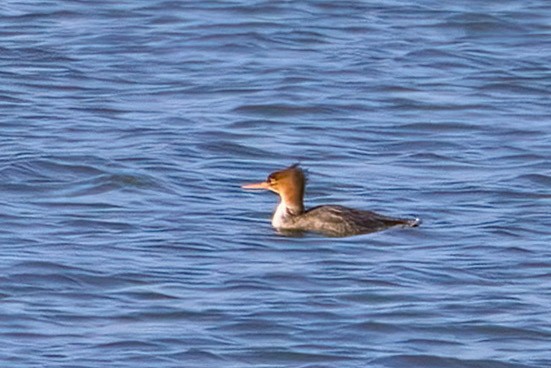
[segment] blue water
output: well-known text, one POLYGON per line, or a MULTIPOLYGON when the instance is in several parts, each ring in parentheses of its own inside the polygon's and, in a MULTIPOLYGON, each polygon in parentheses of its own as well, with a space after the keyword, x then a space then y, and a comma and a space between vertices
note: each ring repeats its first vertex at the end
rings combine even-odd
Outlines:
POLYGON ((328 1, 162 1, 7 0, 0 5, 0 364, 4 367, 385 367, 522 368, 551 366, 551 10, 547 0, 517 1, 328 1), (297 161, 310 172, 306 206, 332 203, 379 211, 389 215, 422 217, 423 226, 339 239, 316 236, 284 237, 270 228, 270 216, 277 200, 273 195, 241 191, 241 183, 263 180, 268 173, 297 161))

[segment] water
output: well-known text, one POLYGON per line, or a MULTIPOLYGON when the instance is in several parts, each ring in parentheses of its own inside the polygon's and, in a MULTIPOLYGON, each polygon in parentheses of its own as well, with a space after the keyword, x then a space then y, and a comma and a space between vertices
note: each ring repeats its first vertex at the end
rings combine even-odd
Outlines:
POLYGON ((103 1, 92 4, 75 0, 33 2, 5 0, 0 7, 0 362, 9 367, 443 367, 523 368, 551 366, 551 113, 549 102, 551 86, 551 9, 546 1, 259 1, 103 1), (276 201, 275 196, 241 191, 240 183, 263 180, 267 173, 299 161, 309 172, 307 206, 333 203, 424 219, 423 227, 338 239, 316 236, 284 237, 271 230, 269 217, 276 201))

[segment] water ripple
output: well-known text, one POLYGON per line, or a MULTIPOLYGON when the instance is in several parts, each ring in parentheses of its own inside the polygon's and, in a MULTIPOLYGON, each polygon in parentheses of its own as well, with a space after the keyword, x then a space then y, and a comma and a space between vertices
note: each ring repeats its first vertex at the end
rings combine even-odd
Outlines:
POLYGON ((549 270, 551 157, 549 98, 549 6, 544 2, 413 2, 388 0, 381 2, 166 1, 98 3, 92 8, 71 0, 35 4, 10 0, 1 6, 0 85, 0 208, 1 272, 0 359, 10 366, 109 366, 115 362, 122 367, 280 367, 549 367, 551 277, 549 270), (327 239, 311 234, 289 238, 272 230, 269 219, 277 200, 273 195, 241 191, 241 183, 263 180, 268 173, 296 161, 309 170, 306 205, 310 207, 330 202, 403 216, 420 216, 424 225, 413 230, 396 230, 343 239, 327 239))

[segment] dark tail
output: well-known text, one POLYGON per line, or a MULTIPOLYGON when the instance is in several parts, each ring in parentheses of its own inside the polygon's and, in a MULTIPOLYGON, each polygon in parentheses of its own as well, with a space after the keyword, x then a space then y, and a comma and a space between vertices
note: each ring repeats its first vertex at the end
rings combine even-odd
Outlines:
POLYGON ((409 219, 405 220, 405 222, 404 226, 414 227, 418 227, 422 222, 423 221, 419 218, 414 218, 416 219, 409 219))
POLYGON ((400 226, 403 227, 416 227, 420 225, 422 221, 418 218, 412 219, 396 218, 388 217, 384 217, 379 219, 384 225, 386 227, 400 226))

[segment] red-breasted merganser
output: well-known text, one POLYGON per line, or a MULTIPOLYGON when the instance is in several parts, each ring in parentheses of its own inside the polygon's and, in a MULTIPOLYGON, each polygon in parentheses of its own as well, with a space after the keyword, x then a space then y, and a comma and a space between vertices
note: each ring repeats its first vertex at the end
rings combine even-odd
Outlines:
POLYGON ((305 175, 297 163, 285 169, 271 173, 265 182, 242 185, 243 189, 261 189, 273 191, 279 195, 280 201, 272 218, 272 226, 281 232, 306 231, 317 232, 329 236, 349 236, 373 232, 396 226, 409 227, 419 226, 420 219, 407 219, 387 217, 370 211, 358 210, 336 205, 324 205, 305 210, 303 203, 303 199, 305 188, 305 175))

